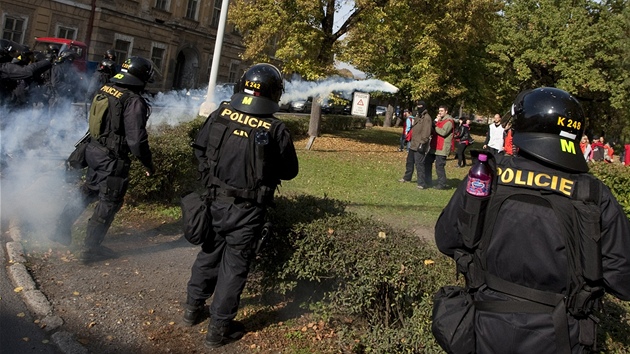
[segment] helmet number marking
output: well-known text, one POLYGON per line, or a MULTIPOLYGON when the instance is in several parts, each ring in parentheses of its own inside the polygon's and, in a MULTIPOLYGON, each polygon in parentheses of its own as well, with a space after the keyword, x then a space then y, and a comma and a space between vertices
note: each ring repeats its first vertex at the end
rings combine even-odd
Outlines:
POLYGON ((560 126, 571 128, 578 130, 582 129, 581 128, 581 122, 563 117, 559 116, 557 121, 557 125, 560 126), (566 119, 566 124, 565 125, 565 121, 566 119))
POLYGON ((249 81, 245 81, 245 87, 256 89, 260 90, 259 89, 261 88, 261 84, 258 82, 249 81))

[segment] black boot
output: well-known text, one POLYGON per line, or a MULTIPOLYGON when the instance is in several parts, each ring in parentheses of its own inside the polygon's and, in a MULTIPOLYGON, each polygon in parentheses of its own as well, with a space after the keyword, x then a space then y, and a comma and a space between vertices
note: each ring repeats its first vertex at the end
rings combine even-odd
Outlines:
POLYGON ((80 263, 84 264, 111 259, 119 257, 114 251, 106 247, 101 245, 95 246, 85 246, 79 250, 77 257, 80 263))
POLYGON ((197 324, 200 318, 203 313, 204 307, 202 306, 199 307, 190 305, 186 305, 182 321, 185 326, 189 326, 189 327, 194 325, 197 324))
POLYGON ((215 324, 209 324, 207 333, 206 338, 204 343, 207 348, 216 348, 235 341, 239 340, 244 335, 245 331, 244 325, 237 321, 231 321, 228 325, 222 326, 218 326, 215 324))

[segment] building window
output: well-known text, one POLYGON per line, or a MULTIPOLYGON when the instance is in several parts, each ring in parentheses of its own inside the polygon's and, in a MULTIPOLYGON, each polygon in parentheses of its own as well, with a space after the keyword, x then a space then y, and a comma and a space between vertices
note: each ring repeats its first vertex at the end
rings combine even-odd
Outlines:
POLYGON ((57 33, 57 37, 62 38, 73 40, 77 39, 76 38, 77 30, 76 28, 71 28, 62 26, 58 26, 57 33))
POLYGON ((5 18, 2 36, 3 39, 9 40, 13 41, 17 43, 22 43, 24 33, 25 23, 25 19, 19 17, 11 16, 6 16, 5 18))
POLYGON ((214 3, 212 14, 211 27, 217 28, 219 24, 219 21, 221 13, 222 0, 215 0, 214 3))
POLYGON ((198 0, 188 0, 186 15, 186 18, 194 20, 196 20, 198 4, 198 0))
POLYGON ((155 8, 160 10, 167 11, 169 10, 169 0, 156 0, 155 8))
POLYGON ((162 69, 162 64, 164 59, 165 47, 166 46, 159 45, 154 43, 151 54, 151 59, 154 64, 158 69, 162 69))
POLYGON ((237 76, 238 74, 239 62, 232 62, 230 65, 229 73, 228 78, 228 82, 230 83, 234 83, 236 82, 238 78, 237 76))
POLYGON ((130 54, 131 42, 119 39, 118 38, 115 42, 114 50, 116 54, 116 64, 120 66, 127 59, 130 54))

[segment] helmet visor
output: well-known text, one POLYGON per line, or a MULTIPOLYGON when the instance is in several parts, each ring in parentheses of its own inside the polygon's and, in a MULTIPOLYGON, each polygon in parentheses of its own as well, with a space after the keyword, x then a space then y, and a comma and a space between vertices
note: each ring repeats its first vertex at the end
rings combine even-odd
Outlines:
POLYGON ((579 146, 579 141, 574 138, 558 138, 558 135, 550 134, 519 132, 514 132, 513 139, 513 143, 521 149, 533 156, 552 165, 574 172, 583 173, 588 172, 589 168, 579 146))
POLYGON ((259 114, 266 115, 276 113, 279 109, 279 104, 270 99, 263 97, 258 97, 243 93, 235 93, 231 98, 230 105, 236 109, 242 112, 252 114, 259 114))

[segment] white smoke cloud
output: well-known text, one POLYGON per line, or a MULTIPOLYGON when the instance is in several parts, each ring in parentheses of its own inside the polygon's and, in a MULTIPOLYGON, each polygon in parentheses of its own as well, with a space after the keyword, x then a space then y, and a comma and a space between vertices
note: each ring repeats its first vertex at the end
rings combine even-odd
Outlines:
POLYGON ((22 226, 28 226, 28 231, 38 237, 44 237, 54 230, 56 219, 60 214, 68 194, 68 186, 64 181, 65 171, 64 161, 73 149, 73 144, 87 131, 86 106, 65 102, 60 104, 52 111, 41 106, 10 110, 5 107, 0 107, 0 143, 1 147, 0 164, 1 185, 0 194, 3 219, 16 218, 22 222, 22 226))
MULTIPOLYGON (((2 219, 16 217, 29 224, 33 234, 44 238, 53 232, 56 220, 61 213, 66 203, 77 194, 72 191, 77 187, 65 182, 65 160, 74 149, 74 144, 84 135, 88 128, 87 120, 89 107, 86 103, 72 103, 68 101, 58 103, 53 110, 42 104, 19 109, 10 109, 0 106, 0 175, 1 181, 0 196, 2 204, 2 219)), ((148 98, 151 103, 152 109, 148 128, 151 134, 152 128, 163 124, 176 125, 196 118, 207 93, 207 89, 162 92, 148 98)), ((339 78, 333 78, 315 82, 296 80, 287 81, 281 102, 287 102, 315 96, 326 97, 333 91, 351 95, 353 91, 371 92, 375 91, 396 92, 397 88, 386 82, 378 80, 350 80, 339 78)), ((229 100, 233 92, 233 85, 219 85, 214 97, 215 104, 229 100)), ((84 85, 88 81, 83 81, 77 87, 84 85)))

